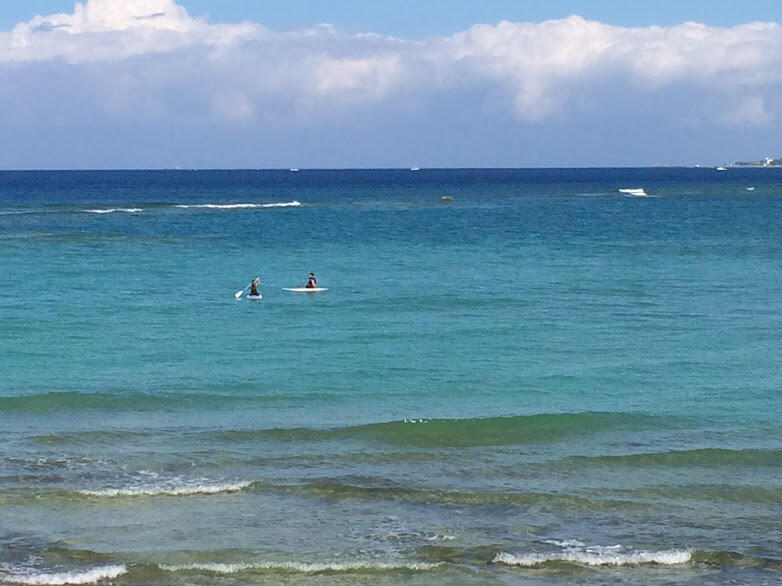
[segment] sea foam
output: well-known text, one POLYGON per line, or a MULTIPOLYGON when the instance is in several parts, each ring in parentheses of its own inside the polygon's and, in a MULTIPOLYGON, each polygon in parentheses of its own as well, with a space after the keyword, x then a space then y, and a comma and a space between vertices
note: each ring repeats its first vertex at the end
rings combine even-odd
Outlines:
POLYGON ((284 571, 307 574, 327 572, 375 571, 390 570, 408 570, 425 571, 440 567, 441 563, 426 563, 420 562, 402 563, 362 562, 326 563, 279 562, 238 563, 234 564, 222 563, 197 563, 177 565, 160 565, 161 569, 172 572, 181 571, 202 571, 223 574, 230 574, 243 572, 268 570, 275 571, 284 571))
POLYGON ((554 541, 546 542, 562 546, 564 551, 545 553, 527 553, 515 554, 500 552, 493 558, 492 563, 525 567, 534 567, 549 562, 559 561, 592 566, 625 566, 647 564, 670 565, 678 565, 690 562, 693 556, 693 550, 687 549, 673 549, 657 551, 633 550, 627 550, 623 545, 603 546, 586 546, 582 543, 574 540, 560 542, 554 541))
POLYGON ((97 583, 102 580, 113 579, 128 572, 125 565, 110 565, 98 567, 83 571, 76 571, 57 573, 47 573, 30 570, 20 573, 13 572, 5 573, 0 572, 0 582, 8 584, 39 585, 77 585, 97 583))
POLYGON ((116 489, 86 490, 77 490, 79 494, 92 497, 126 497, 149 496, 180 496, 203 495, 240 492, 248 488, 255 483, 252 481, 242 481, 242 482, 208 485, 195 484, 197 485, 151 487, 139 487, 116 489))

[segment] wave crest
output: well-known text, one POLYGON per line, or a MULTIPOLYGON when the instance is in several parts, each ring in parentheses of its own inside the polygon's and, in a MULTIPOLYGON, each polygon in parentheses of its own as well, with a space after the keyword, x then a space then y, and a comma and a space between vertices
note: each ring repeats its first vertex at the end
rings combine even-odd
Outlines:
POLYGON ((631 501, 623 500, 592 499, 576 495, 538 492, 451 491, 420 487, 410 487, 390 485, 382 479, 366 479, 362 482, 347 482, 325 479, 292 485, 266 485, 266 489, 285 493, 310 496, 335 501, 350 499, 377 500, 397 500, 421 504, 473 506, 496 505, 551 508, 581 510, 590 510, 628 508, 637 508, 643 506, 631 501))
POLYGON ((587 435, 609 430, 640 429, 653 425, 655 417, 630 413, 581 412, 456 419, 416 419, 413 425, 410 420, 321 429, 303 428, 283 428, 260 430, 229 430, 217 432, 218 439, 225 441, 251 441, 267 437, 283 441, 323 441, 356 438, 400 445, 459 447, 520 444, 544 441, 557 441, 567 437, 587 435))
POLYGON ((28 573, 0 573, 0 581, 9 584, 60 586, 71 585, 93 584, 103 580, 116 578, 128 572, 126 565, 108 565, 84 571, 76 571, 57 573, 49 573, 28 571, 28 573))
POLYGON ((273 562, 260 562, 258 563, 239 563, 235 564, 223 563, 197 563, 178 565, 160 565, 161 569, 172 572, 181 571, 201 571, 222 574, 230 574, 244 572, 270 570, 309 574, 328 572, 385 571, 392 570, 406 570, 425 571, 440 567, 442 563, 427 563, 423 562, 403 563, 361 562, 327 563, 273 562))
POLYGON ((173 487, 168 486, 160 487, 146 487, 115 489, 87 490, 80 490, 76 491, 78 494, 91 497, 127 497, 150 496, 180 496, 207 495, 225 493, 233 493, 240 492, 252 486, 254 481, 243 481, 242 482, 208 485, 189 485, 173 487))
POLYGON ((688 450, 677 450, 666 452, 647 452, 631 454, 591 456, 573 456, 568 459, 570 462, 611 464, 641 466, 705 466, 709 467, 722 466, 766 466, 773 467, 782 465, 782 450, 746 449, 737 450, 720 448, 699 448, 688 450))
POLYGON ((679 565, 688 563, 693 560, 694 549, 674 549, 655 551, 636 550, 628 551, 621 545, 607 546, 587 546, 577 541, 565 541, 563 542, 549 542, 564 546, 564 551, 545 553, 528 553, 516 554, 501 552, 495 555, 491 562, 511 566, 534 567, 557 562, 563 562, 589 566, 627 566, 648 564, 667 565, 679 565))

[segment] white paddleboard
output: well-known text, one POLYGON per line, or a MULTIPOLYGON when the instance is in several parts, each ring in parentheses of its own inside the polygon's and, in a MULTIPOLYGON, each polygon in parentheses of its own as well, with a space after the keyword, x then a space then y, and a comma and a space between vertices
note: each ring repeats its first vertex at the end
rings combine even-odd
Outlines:
POLYGON ((326 288, 316 288, 296 287, 294 288, 283 288, 283 290, 294 292, 318 292, 325 291, 328 289, 326 288))
POLYGON ((258 294, 260 295, 255 296, 249 295, 246 296, 246 299, 251 300, 260 300, 262 299, 262 295, 258 294))

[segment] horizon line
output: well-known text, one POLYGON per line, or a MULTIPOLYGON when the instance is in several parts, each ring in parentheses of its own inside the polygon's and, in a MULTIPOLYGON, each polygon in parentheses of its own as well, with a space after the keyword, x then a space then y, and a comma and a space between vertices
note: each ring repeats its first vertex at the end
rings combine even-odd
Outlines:
POLYGON ((706 164, 668 164, 634 165, 536 166, 497 167, 487 166, 463 167, 454 166, 434 167, 307 167, 294 168, 274 167, 106 167, 84 168, 0 168, 0 173, 13 172, 75 172, 150 171, 176 171, 183 172, 206 171, 282 171, 289 172, 312 171, 390 171, 395 170, 417 172, 429 170, 545 170, 572 169, 651 169, 698 168, 711 169, 720 166, 738 168, 770 168, 781 167, 776 165, 737 165, 733 163, 708 163, 706 164))

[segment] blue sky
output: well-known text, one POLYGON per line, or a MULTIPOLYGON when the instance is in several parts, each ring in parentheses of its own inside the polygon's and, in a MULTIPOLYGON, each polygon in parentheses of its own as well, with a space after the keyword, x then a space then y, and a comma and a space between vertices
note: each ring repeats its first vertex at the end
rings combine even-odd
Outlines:
POLYGON ((6 1, 0 9, 0 168, 257 167, 560 166, 679 164, 707 164, 782 155, 782 34, 780 1, 619 1, 402 0, 381 2, 351 0, 269 2, 197 0, 90 0, 75 11, 73 2, 62 0, 6 1))
MULTIPOLYGON (((210 21, 233 22, 248 20, 262 23, 273 28, 297 28, 323 22, 333 23, 350 30, 369 30, 383 34, 416 38, 453 33, 479 23, 494 23, 503 19, 518 21, 538 21, 565 17, 571 14, 579 14, 587 18, 622 26, 674 25, 691 19, 714 26, 730 26, 755 20, 779 21, 782 16, 782 4, 777 0, 756 0, 743 2, 736 0, 416 0, 387 0, 383 2, 368 0, 228 0, 181 0, 181 4, 194 16, 206 16, 210 21)), ((0 28, 8 30, 18 22, 28 20, 35 15, 72 11, 73 0, 4 0, 0 6, 0 28)))

